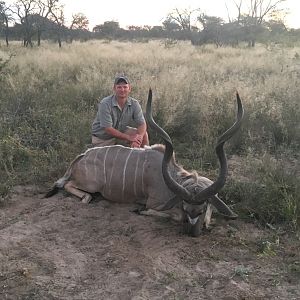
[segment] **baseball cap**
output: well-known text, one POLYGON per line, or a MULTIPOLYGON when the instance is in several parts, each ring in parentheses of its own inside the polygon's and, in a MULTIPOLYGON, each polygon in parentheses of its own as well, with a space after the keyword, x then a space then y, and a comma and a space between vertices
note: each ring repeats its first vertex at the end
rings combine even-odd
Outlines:
POLYGON ((114 81, 115 86, 117 84, 123 83, 122 82, 126 84, 129 84, 129 79, 125 76, 117 76, 114 81))

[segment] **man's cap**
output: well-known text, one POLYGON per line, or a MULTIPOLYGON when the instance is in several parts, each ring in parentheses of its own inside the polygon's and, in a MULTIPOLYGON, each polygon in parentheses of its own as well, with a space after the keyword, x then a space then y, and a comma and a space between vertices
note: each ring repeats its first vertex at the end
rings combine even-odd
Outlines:
POLYGON ((129 84, 129 79, 125 76, 117 76, 114 81, 115 86, 117 84, 123 83, 128 84, 129 84))

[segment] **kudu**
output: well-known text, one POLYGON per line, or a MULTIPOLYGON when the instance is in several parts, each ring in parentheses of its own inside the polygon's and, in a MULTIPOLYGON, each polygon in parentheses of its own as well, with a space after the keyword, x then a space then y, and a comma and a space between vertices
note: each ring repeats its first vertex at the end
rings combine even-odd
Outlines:
POLYGON ((163 211, 174 216, 174 210, 177 215, 176 220, 188 221, 189 233, 194 236, 199 236, 203 225, 208 226, 212 212, 211 204, 222 214, 230 218, 237 218, 236 214, 217 196, 217 192, 224 186, 227 172, 227 161, 223 147, 225 142, 231 138, 240 128, 243 116, 243 108, 238 92, 237 97, 238 110, 236 122, 224 133, 219 137, 216 148, 216 153, 220 163, 220 169, 218 179, 214 183, 207 178, 199 176, 196 172, 190 173, 177 164, 174 157, 172 141, 167 133, 154 122, 152 115, 152 92, 150 88, 147 101, 146 118, 148 124, 164 141, 165 145, 155 145, 145 148, 130 148, 119 145, 92 148, 75 158, 62 178, 57 181, 45 197, 49 197, 53 195, 61 188, 82 199, 82 202, 88 203, 92 198, 91 194, 98 192, 107 200, 122 203, 140 203, 145 205, 146 210, 163 211))

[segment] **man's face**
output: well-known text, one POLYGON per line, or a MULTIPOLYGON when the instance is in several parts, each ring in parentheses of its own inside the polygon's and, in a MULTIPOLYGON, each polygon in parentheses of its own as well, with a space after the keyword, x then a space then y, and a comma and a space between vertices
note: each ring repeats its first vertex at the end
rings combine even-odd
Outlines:
POLYGON ((114 91, 118 99, 119 98, 127 98, 131 90, 131 86, 130 85, 125 83, 126 82, 120 82, 122 83, 115 84, 114 87, 114 91))

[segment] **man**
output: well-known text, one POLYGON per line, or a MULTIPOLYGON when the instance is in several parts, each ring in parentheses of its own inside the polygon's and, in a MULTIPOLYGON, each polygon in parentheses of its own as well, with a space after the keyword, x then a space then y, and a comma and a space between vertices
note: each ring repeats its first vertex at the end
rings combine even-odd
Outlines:
POLYGON ((137 100, 129 96, 131 89, 130 82, 126 76, 119 76, 115 78, 113 89, 114 94, 103 99, 98 104, 98 111, 92 126, 92 142, 93 146, 105 146, 119 144, 131 147, 135 147, 139 148, 149 144, 148 135, 146 130, 147 128, 141 107, 137 100))

